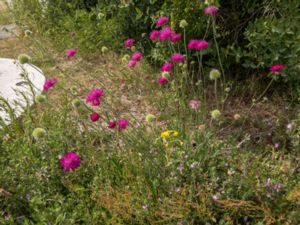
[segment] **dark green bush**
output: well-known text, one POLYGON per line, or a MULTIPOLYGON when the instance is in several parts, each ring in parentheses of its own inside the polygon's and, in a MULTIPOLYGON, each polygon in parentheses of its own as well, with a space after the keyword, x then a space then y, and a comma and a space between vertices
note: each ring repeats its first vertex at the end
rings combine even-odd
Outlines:
MULTIPOLYGON (((179 27, 180 20, 185 19, 188 23, 186 30, 186 39, 197 38, 202 38, 206 35, 206 39, 210 42, 211 50, 203 62, 212 67, 219 67, 213 39, 212 28, 207 29, 208 17, 203 14, 204 2, 197 0, 166 0, 162 1, 156 0, 147 1, 131 0, 115 0, 111 1, 81 0, 71 1, 53 0, 42 3, 37 0, 16 0, 15 7, 16 14, 25 21, 36 26, 46 35, 54 39, 64 40, 61 49, 66 46, 75 47, 82 51, 91 52, 98 50, 104 45, 119 50, 123 41, 128 38, 133 38, 137 40, 137 47, 160 62, 166 59, 166 55, 157 56, 149 42, 148 35, 155 27, 154 22, 161 14, 170 17, 172 28, 179 32, 183 32, 179 27), (67 34, 75 31, 76 37, 72 38, 67 34)), ((293 81, 298 79, 299 65, 297 58, 299 58, 299 5, 298 1, 238 0, 216 0, 207 2, 220 6, 220 11, 216 17, 217 31, 217 40, 220 46, 221 59, 225 70, 242 78, 246 75, 267 71, 268 67, 275 63, 283 63, 288 68, 283 75, 285 81, 293 81)))
POLYGON ((267 15, 257 19, 249 24, 244 33, 245 39, 247 40, 247 44, 243 48, 239 47, 236 55, 238 60, 244 64, 241 65, 246 68, 259 69, 263 70, 273 64, 278 63, 284 64, 288 68, 281 73, 281 74, 285 81, 299 81, 300 65, 299 56, 300 58, 300 31, 299 27, 300 21, 299 9, 298 8, 300 3, 295 2, 293 3, 285 4, 280 4, 277 9, 273 11, 271 15, 267 15))

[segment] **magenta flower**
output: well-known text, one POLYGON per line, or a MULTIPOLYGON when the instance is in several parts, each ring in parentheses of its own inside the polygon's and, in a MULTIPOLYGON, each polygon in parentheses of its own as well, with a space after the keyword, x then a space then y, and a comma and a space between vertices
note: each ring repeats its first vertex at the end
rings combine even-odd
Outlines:
POLYGON ((153 41, 157 39, 159 39, 160 35, 160 31, 156 30, 155 30, 151 31, 151 32, 149 36, 150 40, 153 41))
POLYGON ((143 56, 141 52, 136 52, 132 55, 131 60, 137 61, 140 61, 141 60, 143 56))
POLYGON ((92 89, 89 93, 86 99, 87 104, 88 103, 90 103, 94 106, 96 106, 100 105, 101 101, 101 97, 104 95, 104 91, 103 90, 99 88, 94 88, 96 89, 92 89))
POLYGON ((126 47, 130 47, 134 45, 135 44, 135 40, 130 38, 131 39, 127 39, 124 43, 125 48, 126 47))
POLYGON ((91 103, 93 106, 99 106, 101 103, 101 99, 100 98, 96 98, 92 100, 91 103))
POLYGON ((171 57, 171 61, 174 62, 183 62, 185 59, 185 57, 179 53, 174 53, 171 57))
POLYGON ((70 60, 76 53, 77 55, 77 50, 75 49, 70 49, 66 51, 67 59, 70 60))
POLYGON ((196 49, 198 44, 199 40, 195 39, 193 39, 189 41, 187 46, 189 50, 190 49, 192 50, 196 49))
POLYGON ((110 121, 108 124, 108 128, 112 129, 116 127, 117 126, 117 122, 115 121, 110 121))
POLYGON ((138 61, 132 60, 131 59, 128 63, 128 67, 130 68, 134 68, 136 66, 137 62, 138 61))
POLYGON ((176 33, 169 27, 166 27, 162 29, 160 33, 160 36, 159 37, 160 41, 168 40, 172 38, 171 37, 176 33))
POLYGON ((90 113, 90 118, 92 122, 95 122, 99 120, 100 119, 100 115, 98 113, 94 112, 91 114, 90 113))
POLYGON ((219 8, 213 5, 209 5, 211 6, 207 6, 204 10, 204 13, 207 15, 216 15, 219 10, 219 8))
POLYGON ((164 63, 161 68, 161 72, 170 72, 172 70, 173 66, 171 63, 164 63))
POLYGON ((270 71, 272 74, 277 74, 286 67, 282 64, 275 64, 271 66, 270 71))
POLYGON ((158 84, 160 85, 164 85, 168 83, 168 79, 165 77, 161 76, 158 80, 158 84))
POLYGON ((162 16, 156 20, 156 24, 157 26, 161 26, 169 22, 169 19, 166 17, 164 16, 162 16))
POLYGON ((208 48, 209 43, 207 41, 203 40, 199 40, 196 47, 196 50, 202 50, 208 48))
POLYGON ((66 153, 65 153, 61 159, 60 158, 59 162, 64 171, 67 172, 73 171, 80 166, 81 160, 80 161, 80 156, 73 151, 70 152, 66 153))
POLYGON ((198 110, 201 103, 199 100, 191 100, 189 103, 190 110, 191 109, 195 111, 198 110))
POLYGON ((171 36, 171 41, 174 43, 178 41, 180 41, 181 37, 181 34, 175 34, 171 36))
POLYGON ((209 44, 207 41, 203 40, 201 40, 193 39, 189 41, 188 46, 187 44, 188 49, 195 50, 199 50, 199 51, 207 48, 209 44))
POLYGON ((43 90, 45 91, 49 91, 47 90, 51 88, 54 86, 55 86, 55 84, 59 81, 55 78, 50 78, 52 79, 47 79, 44 84, 43 86, 43 90))
POLYGON ((124 119, 120 119, 118 122, 118 126, 120 130, 123 130, 127 128, 129 124, 128 120, 124 119))

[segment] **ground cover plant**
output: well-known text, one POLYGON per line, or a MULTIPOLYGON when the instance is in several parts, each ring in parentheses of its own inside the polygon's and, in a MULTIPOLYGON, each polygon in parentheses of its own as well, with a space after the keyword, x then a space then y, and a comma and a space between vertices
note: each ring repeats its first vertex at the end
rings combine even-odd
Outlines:
MULTIPOLYGON (((1 124, 0 137, 0 224, 293 224, 300 224, 300 207, 299 144, 300 126, 299 96, 295 88, 288 95, 275 85, 288 79, 294 65, 281 61, 285 56, 271 57, 258 67, 265 66, 258 81, 250 79, 243 82, 234 80, 221 52, 216 22, 223 9, 217 5, 208 4, 198 12, 209 25, 205 28, 212 38, 208 41, 205 29, 201 36, 186 37, 190 23, 182 17, 177 28, 170 25, 172 19, 166 15, 158 15, 153 22, 145 20, 152 29, 142 37, 148 42, 130 36, 118 37, 113 47, 98 40, 111 37, 104 34, 108 28, 103 24, 97 39, 91 39, 95 23, 86 25, 86 30, 57 30, 56 26, 47 20, 62 39, 51 39, 39 29, 40 18, 31 18, 26 21, 17 21, 22 30, 14 44, 22 47, 16 53, 21 64, 30 61, 43 69, 47 77, 42 94, 34 97, 35 105, 26 109, 20 118, 13 118, 10 125, 1 124), (154 66, 146 54, 159 57, 154 66), (99 51, 86 52, 82 49, 83 44, 99 51), (120 51, 113 51, 117 45, 120 51), (153 49, 148 52, 149 44, 153 49), (215 63, 210 64, 211 57, 215 63)), ((38 1, 19 1, 13 14, 33 3, 38 5, 38 1)), ((247 37, 262 40, 260 32, 253 31, 247 37)), ((10 111, 5 99, 1 99, 1 107, 10 111)), ((114 19, 112 29, 122 26, 114 19)), ((56 14, 57 18, 68 20, 68 16, 56 14)), ((149 7, 158 7, 153 0, 149 7)), ((257 47, 249 45, 249 50, 254 51, 257 47)), ((271 40, 264 45, 274 45, 271 40)), ((83 18, 82 10, 77 18, 83 18)), ((52 6, 48 10, 60 9, 52 6)), ((265 46, 258 40, 258 46, 265 46)), ((125 5, 132 2, 123 1, 125 5)))

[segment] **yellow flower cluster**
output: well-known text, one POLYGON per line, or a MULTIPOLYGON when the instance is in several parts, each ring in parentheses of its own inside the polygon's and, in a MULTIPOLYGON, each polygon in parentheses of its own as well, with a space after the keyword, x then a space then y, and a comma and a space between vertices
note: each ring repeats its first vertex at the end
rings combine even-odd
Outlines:
POLYGON ((162 137, 160 138, 164 138, 177 137, 179 136, 179 132, 174 130, 169 130, 162 132, 160 136, 162 137))
POLYGON ((175 130, 168 130, 161 132, 160 137, 162 138, 165 148, 168 148, 175 145, 179 143, 180 143, 182 146, 181 141, 180 142, 177 138, 179 137, 179 132, 175 130))

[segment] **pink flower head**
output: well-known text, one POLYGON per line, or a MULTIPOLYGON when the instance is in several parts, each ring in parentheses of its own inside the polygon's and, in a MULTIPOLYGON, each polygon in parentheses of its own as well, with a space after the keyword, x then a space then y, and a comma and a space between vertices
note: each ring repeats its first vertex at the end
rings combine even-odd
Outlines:
POLYGON ((91 103, 93 106, 98 106, 102 103, 101 102, 100 98, 96 98, 92 100, 91 103))
POLYGON ((180 41, 181 37, 181 34, 175 34, 171 36, 171 41, 174 43, 178 41, 180 41))
POLYGON ((68 172, 73 171, 80 166, 81 160, 80 161, 80 156, 73 151, 70 152, 66 153, 65 153, 61 159, 59 161, 61 166, 65 172, 68 172))
POLYGON ((116 127, 117 126, 117 122, 115 121, 110 121, 108 124, 108 128, 112 129, 116 127))
POLYGON ((161 72, 170 72, 172 70, 173 66, 171 63, 164 63, 161 68, 161 72))
POLYGON ((270 71, 272 74, 277 74, 286 67, 282 64, 275 64, 271 66, 270 71))
POLYGON ((99 120, 100 119, 100 115, 98 113, 94 112, 91 114, 90 113, 90 118, 92 122, 95 122, 99 120))
POLYGON ((196 50, 202 50, 208 48, 209 43, 207 41, 203 40, 199 40, 196 46, 196 50))
POLYGON ((209 44, 208 43, 207 41, 203 40, 201 40, 193 39, 189 41, 188 46, 187 44, 188 49, 195 50, 202 50, 207 48, 209 44))
POLYGON ((134 45, 135 44, 135 40, 133 39, 128 39, 124 42, 124 46, 126 47, 130 47, 134 45))
POLYGON ((75 49, 70 49, 66 51, 67 59, 70 60, 76 53, 77 55, 77 50, 75 49))
POLYGON ((189 50, 190 49, 192 50, 196 49, 198 44, 199 40, 195 39, 193 39, 189 41, 187 46, 189 50))
POLYGON ((96 89, 92 89, 89 93, 86 99, 86 102, 89 103, 90 103, 94 106, 96 106, 100 105, 101 101, 100 98, 104 95, 104 91, 103 90, 99 88, 94 88, 96 89))
POLYGON ((157 26, 161 26, 169 22, 169 19, 166 17, 164 16, 162 16, 156 20, 156 24, 157 26))
POLYGON ((132 55, 131 60, 137 61, 140 61, 141 60, 143 56, 141 52, 136 52, 132 55))
POLYGON ((50 78, 52 79, 47 79, 44 84, 43 87, 44 91, 48 91, 48 89, 49 89, 54 86, 55 86, 55 84, 59 81, 55 78, 50 78))
POLYGON ((171 37, 176 33, 169 27, 166 27, 162 29, 160 33, 160 36, 159 37, 160 41, 168 40, 172 38, 171 37))
POLYGON ((207 6, 204 10, 204 13, 207 15, 216 15, 219 10, 219 8, 213 5, 209 5, 211 6, 207 6))
POLYGON ((151 31, 151 32, 149 36, 150 40, 153 41, 157 39, 159 39, 160 35, 160 31, 156 30, 155 30, 151 31))
POLYGON ((217 195, 213 195, 212 198, 213 201, 217 201, 219 199, 217 195))
POLYGON ((124 119, 120 119, 118 122, 118 126, 120 130, 123 130, 127 128, 129 124, 128 120, 124 119))
POLYGON ((137 61, 135 60, 130 60, 128 63, 128 67, 130 68, 134 68, 136 65, 137 61))
POLYGON ((291 130, 293 128, 293 124, 292 123, 288 123, 290 124, 287 124, 287 129, 291 130))
POLYGON ((167 84, 168 83, 168 79, 165 77, 161 76, 158 80, 158 84, 163 85, 167 84))
POLYGON ((183 62, 185 59, 185 57, 179 53, 174 53, 171 57, 171 61, 174 62, 183 62))
POLYGON ((198 110, 201 103, 199 100, 191 100, 189 103, 190 110, 191 109, 196 111, 197 110, 198 110))

